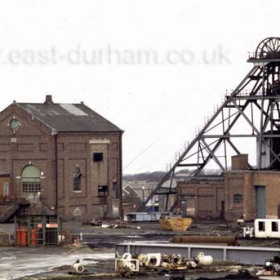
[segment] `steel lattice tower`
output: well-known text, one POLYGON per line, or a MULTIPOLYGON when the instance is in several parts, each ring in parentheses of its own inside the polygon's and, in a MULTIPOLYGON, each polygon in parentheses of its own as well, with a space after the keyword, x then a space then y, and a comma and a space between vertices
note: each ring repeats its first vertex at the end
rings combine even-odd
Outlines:
POLYGON ((256 146, 256 165, 249 168, 260 170, 263 169, 280 169, 280 110, 279 106, 280 100, 280 38, 270 37, 263 40, 257 47, 255 52, 250 55, 248 62, 252 63, 253 67, 237 87, 230 94, 226 94, 225 100, 222 104, 208 120, 203 128, 198 132, 196 136, 183 150, 159 182, 154 190, 138 210, 142 211, 154 195, 163 195, 167 196, 166 203, 166 210, 171 210, 176 204, 168 206, 168 199, 170 194, 176 194, 176 190, 171 187, 177 171, 181 168, 187 168, 191 170, 189 178, 198 178, 209 163, 213 162, 216 166, 222 172, 229 169, 229 154, 234 155, 239 155, 246 152, 242 143, 243 138, 253 139, 256 146), (169 189, 163 190, 162 185, 171 178, 169 189))

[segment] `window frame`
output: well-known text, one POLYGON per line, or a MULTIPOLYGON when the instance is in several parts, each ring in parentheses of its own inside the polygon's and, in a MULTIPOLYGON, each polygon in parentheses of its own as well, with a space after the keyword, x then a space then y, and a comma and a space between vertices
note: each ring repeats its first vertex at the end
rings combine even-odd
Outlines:
POLYGON ((22 182, 22 192, 25 193, 36 193, 41 192, 41 182, 22 182))
POLYGON ((82 191, 82 180, 81 178, 83 174, 82 174, 81 170, 77 165, 74 169, 73 174, 73 182, 72 191, 75 193, 81 193, 82 191))
POLYGON ((233 196, 233 203, 235 204, 239 204, 243 203, 243 198, 242 194, 238 193, 235 193, 233 196))
POLYGON ((40 193, 41 191, 41 178, 39 169, 35 166, 36 165, 31 164, 24 167, 21 173, 21 192, 24 194, 33 194, 40 193))

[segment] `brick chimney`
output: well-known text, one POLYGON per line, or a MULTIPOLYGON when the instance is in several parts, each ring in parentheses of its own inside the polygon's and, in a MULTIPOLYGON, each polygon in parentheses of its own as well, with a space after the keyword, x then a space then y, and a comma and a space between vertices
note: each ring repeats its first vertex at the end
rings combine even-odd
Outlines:
POLYGON ((232 164, 231 169, 234 170, 247 170, 249 169, 248 158, 248 154, 242 154, 238 155, 232 156, 232 164))
POLYGON ((51 105, 49 104, 53 104, 52 95, 46 95, 46 98, 44 104, 51 105))

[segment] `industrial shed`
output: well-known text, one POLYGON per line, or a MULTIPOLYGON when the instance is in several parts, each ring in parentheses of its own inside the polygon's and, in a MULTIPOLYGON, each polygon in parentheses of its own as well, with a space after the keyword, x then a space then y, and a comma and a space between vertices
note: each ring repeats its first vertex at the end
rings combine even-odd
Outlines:
POLYGON ((277 170, 252 170, 248 168, 248 161, 246 165, 248 159, 248 155, 233 156, 232 169, 225 172, 220 176, 192 178, 186 181, 178 182, 178 201, 180 201, 180 208, 185 205, 185 210, 188 215, 198 218, 222 218, 230 221, 232 220, 243 219, 249 221, 258 218, 268 218, 273 219, 280 218, 280 193, 279 189, 280 183, 280 172, 277 170))

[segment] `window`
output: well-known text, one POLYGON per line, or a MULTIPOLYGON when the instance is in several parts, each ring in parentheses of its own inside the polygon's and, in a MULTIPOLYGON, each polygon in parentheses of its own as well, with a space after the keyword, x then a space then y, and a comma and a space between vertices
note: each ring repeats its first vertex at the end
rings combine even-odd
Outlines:
POLYGON ((14 135, 15 134, 21 124, 20 123, 17 119, 16 120, 15 118, 11 120, 9 126, 10 124, 10 127, 13 131, 14 135))
POLYGON ((99 162, 103 161, 103 153, 93 153, 93 161, 95 162, 99 162))
POLYGON ((25 167, 22 172, 22 192, 25 193, 33 193, 40 192, 41 190, 41 182, 40 173, 38 169, 33 165, 29 165, 25 167))
POLYGON ((98 196, 107 196, 108 194, 108 186, 106 185, 100 186, 99 184, 98 189, 98 196))
POLYGON ((4 197, 8 197, 9 195, 9 182, 4 182, 3 185, 3 195, 4 197))
POLYGON ((81 191, 81 179, 82 175, 81 171, 79 167, 75 167, 73 174, 73 191, 81 191))
POLYGON ((272 232, 278 232, 278 222, 274 221, 273 221, 271 226, 272 228, 272 232))
POLYGON ((22 191, 25 193, 33 193, 40 192, 41 190, 41 185, 40 183, 32 182, 26 183, 28 182, 23 182, 22 185, 22 191))
POLYGON ((260 221, 258 224, 259 231, 260 231, 264 232, 265 230, 265 222, 264 221, 260 221))
POLYGON ((115 178, 113 181, 112 187, 113 193, 113 198, 115 199, 119 199, 119 191, 116 180, 115 178))
POLYGON ((234 203, 242 203, 243 199, 241 194, 234 194, 234 199, 233 197, 234 203))

